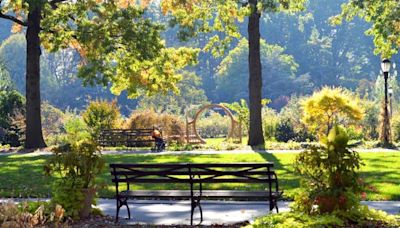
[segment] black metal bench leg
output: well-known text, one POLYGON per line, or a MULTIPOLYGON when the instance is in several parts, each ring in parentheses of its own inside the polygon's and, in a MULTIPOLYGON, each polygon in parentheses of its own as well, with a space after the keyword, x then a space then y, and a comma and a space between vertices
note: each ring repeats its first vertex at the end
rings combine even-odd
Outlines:
POLYGON ((192 201, 191 210, 191 222, 190 223, 192 227, 193 225, 193 220, 194 210, 195 206, 194 208, 193 203, 192 201))
POLYGON ((203 221, 203 214, 201 205, 200 204, 198 205, 200 212, 200 225, 203 221))
POLYGON ((130 210, 126 201, 126 204, 125 204, 127 208, 128 215, 128 219, 132 219, 131 218, 130 210))
POLYGON ((269 208, 270 214, 272 212, 275 206, 273 199, 270 199, 269 202, 269 208))
POLYGON ((115 222, 118 222, 119 214, 120 206, 121 208, 119 200, 117 198, 117 207, 116 205, 117 208, 116 213, 116 217, 115 222))

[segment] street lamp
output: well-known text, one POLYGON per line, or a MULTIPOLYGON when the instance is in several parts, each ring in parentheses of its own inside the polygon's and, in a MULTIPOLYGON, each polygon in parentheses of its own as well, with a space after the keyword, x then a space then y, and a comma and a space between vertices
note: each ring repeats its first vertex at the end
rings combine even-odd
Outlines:
POLYGON ((391 63, 389 59, 383 59, 381 63, 381 69, 383 73, 384 77, 384 114, 382 127, 381 131, 381 138, 380 136, 382 143, 386 146, 390 144, 390 124, 388 112, 388 86, 387 84, 391 63))

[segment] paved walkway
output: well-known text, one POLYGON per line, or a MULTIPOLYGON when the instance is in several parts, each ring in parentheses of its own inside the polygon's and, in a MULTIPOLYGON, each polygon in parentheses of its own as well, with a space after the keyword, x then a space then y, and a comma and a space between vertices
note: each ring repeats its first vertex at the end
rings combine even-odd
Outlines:
MULTIPOLYGON (((128 201, 132 216, 130 220, 120 219, 121 223, 131 224, 176 225, 190 225, 190 201, 176 201, 154 200, 137 200, 133 201, 128 201)), ((247 221, 254 221, 254 219, 269 213, 269 207, 268 202, 249 202, 215 201, 202 201, 203 215, 204 218, 203 225, 219 224, 229 224, 247 221)), ((362 203, 374 208, 385 211, 390 214, 398 214, 400 209, 400 201, 366 201, 362 203)), ((116 210, 116 201, 113 199, 99 199, 97 207, 101 209, 105 215, 115 216, 116 210)), ((289 202, 281 202, 278 203, 280 212, 289 210, 289 202)), ((127 210, 123 206, 120 211, 120 217, 127 218, 127 210)), ((196 208, 195 215, 195 223, 199 221, 199 213, 196 208)), ((33 201, 46 201, 50 199, 28 199, 33 201)), ((27 199, 15 199, 15 202, 27 201, 27 199)), ((8 200, 10 199, 0 199, 0 203, 8 200)))
MULTIPOLYGON (((131 220, 120 220, 128 224, 149 224, 158 225, 163 224, 168 225, 181 224, 190 225, 190 201, 163 201, 141 200, 136 201, 130 201, 130 207, 132 215, 131 220)), ((202 225, 221 224, 230 224, 245 221, 254 221, 254 219, 269 213, 269 209, 268 202, 241 202, 203 201, 202 204, 204 221, 202 225)), ((369 201, 363 203, 373 208, 385 211, 390 214, 398 214, 400 207, 400 201, 369 201)), ((115 216, 115 200, 108 199, 99 200, 98 206, 105 214, 115 216)), ((279 208, 281 212, 289 210, 289 202, 279 202, 279 208)), ((120 217, 127 218, 127 212, 126 208, 122 207, 120 213, 120 217)), ((195 210, 195 221, 199 222, 199 212, 195 210)))
MULTIPOLYGON (((105 150, 101 152, 104 154, 116 155, 121 154, 137 154, 160 155, 168 155, 191 154, 237 154, 260 153, 298 153, 304 150, 254 150, 250 147, 247 147, 243 149, 233 150, 204 150, 182 151, 175 151, 153 152, 150 150, 137 149, 117 150, 105 150)), ((42 151, 38 150, 33 152, 25 153, 21 153, 13 151, 0 151, 0 156, 21 154, 22 155, 30 156, 49 155, 53 153, 50 151, 42 151)), ((376 152, 400 152, 400 150, 387 149, 383 148, 375 148, 373 149, 354 149, 355 151, 363 153, 376 152)))

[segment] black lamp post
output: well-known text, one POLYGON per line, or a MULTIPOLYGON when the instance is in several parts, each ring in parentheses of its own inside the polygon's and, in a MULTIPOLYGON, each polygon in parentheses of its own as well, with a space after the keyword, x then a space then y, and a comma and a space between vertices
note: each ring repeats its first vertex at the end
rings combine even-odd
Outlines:
POLYGON ((390 69, 391 65, 391 63, 389 59, 384 59, 381 64, 381 68, 383 73, 384 79, 384 113, 382 126, 381 133, 381 142, 385 145, 389 145, 390 143, 390 125, 388 107, 388 82, 387 84, 390 69))

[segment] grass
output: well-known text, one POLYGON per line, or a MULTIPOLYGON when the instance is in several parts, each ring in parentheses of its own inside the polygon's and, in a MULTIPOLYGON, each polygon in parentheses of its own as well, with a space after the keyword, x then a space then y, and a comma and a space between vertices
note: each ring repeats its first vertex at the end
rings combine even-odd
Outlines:
MULTIPOLYGON (((296 189, 299 185, 299 180, 293 172, 292 163, 295 157, 295 153, 262 154, 256 153, 251 153, 247 154, 224 154, 202 155, 157 155, 153 154, 143 155, 128 154, 126 155, 105 155, 106 163, 161 163, 186 162, 203 163, 257 162, 270 161, 275 163, 275 167, 280 181, 280 186, 285 192, 286 198, 292 198, 296 189)), ((47 156, 9 155, 4 155, 0 157, 0 197, 49 197, 51 194, 51 184, 54 178, 46 177, 43 173, 43 165, 47 156)), ((368 185, 367 196, 367 200, 400 200, 400 153, 394 152, 377 152, 373 153, 360 153, 365 164, 360 171, 360 175, 368 185)), ((99 192, 100 197, 113 197, 114 190, 108 169, 107 167, 99 178, 104 187, 99 192)), ((208 188, 231 189, 253 189, 260 188, 260 185, 227 184, 213 184, 208 188)), ((168 184, 163 185, 157 184, 150 184, 148 185, 135 186, 135 188, 158 189, 183 188, 183 186, 168 184)))

